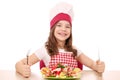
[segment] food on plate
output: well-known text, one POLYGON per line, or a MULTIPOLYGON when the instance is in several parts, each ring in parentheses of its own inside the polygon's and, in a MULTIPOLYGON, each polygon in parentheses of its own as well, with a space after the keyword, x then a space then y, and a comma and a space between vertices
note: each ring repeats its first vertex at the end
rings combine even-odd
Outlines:
POLYGON ((43 76, 47 76, 45 77, 50 76, 50 69, 46 67, 44 67, 41 69, 41 73, 45 75, 43 76))
POLYGON ((66 65, 64 65, 60 63, 58 63, 58 64, 52 67, 53 68, 43 67, 41 70, 41 72, 44 77, 49 77, 62 78, 66 78, 70 77, 75 78, 80 78, 81 70, 80 68, 73 68, 66 65))

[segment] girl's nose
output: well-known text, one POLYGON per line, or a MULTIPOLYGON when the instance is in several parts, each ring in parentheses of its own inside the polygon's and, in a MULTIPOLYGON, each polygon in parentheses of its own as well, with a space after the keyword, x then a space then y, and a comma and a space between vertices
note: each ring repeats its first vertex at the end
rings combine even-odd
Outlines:
POLYGON ((64 30, 65 32, 66 29, 63 25, 62 30, 64 30))

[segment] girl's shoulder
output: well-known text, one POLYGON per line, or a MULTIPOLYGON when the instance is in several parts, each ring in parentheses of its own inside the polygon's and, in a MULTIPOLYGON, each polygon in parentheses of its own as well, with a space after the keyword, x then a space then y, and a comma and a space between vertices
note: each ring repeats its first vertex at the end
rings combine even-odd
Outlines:
POLYGON ((34 53, 35 53, 37 57, 42 58, 47 55, 48 55, 47 52, 45 45, 43 45, 37 49, 34 53))
POLYGON ((82 53, 82 52, 78 47, 74 46, 72 47, 77 50, 77 55, 83 54, 82 53))

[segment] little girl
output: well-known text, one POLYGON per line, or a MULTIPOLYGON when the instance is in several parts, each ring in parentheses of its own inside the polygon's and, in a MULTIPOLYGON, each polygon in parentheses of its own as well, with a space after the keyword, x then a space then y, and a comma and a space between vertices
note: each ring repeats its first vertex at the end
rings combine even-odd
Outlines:
POLYGON ((29 77, 31 73, 31 71, 30 67, 34 64, 40 61, 41 60, 43 60, 46 66, 50 68, 51 68, 55 65, 59 63, 61 63, 65 65, 67 65, 74 68, 78 67, 77 61, 84 65, 100 73, 104 72, 105 65, 104 62, 98 61, 94 61, 88 57, 74 46, 72 44, 72 23, 73 13, 72 6, 69 4, 65 3, 61 3, 57 5, 51 10, 50 32, 47 42, 42 47, 37 50, 31 55, 29 56, 29 60, 27 65, 27 59, 25 58, 17 62, 15 66, 16 68, 16 72, 20 73, 21 75, 25 77, 29 77))

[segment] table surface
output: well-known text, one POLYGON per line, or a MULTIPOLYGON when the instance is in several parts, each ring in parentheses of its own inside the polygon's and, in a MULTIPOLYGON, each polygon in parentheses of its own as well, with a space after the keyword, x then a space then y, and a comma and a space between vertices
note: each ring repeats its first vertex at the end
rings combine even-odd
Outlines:
MULTIPOLYGON (((102 75, 94 71, 90 70, 83 70, 81 74, 81 76, 80 80, 120 80, 120 71, 105 71, 102 75)), ((31 77, 27 78, 22 77, 20 74, 16 73, 16 71, 10 70, 0 70, 0 80, 45 80, 41 77, 43 76, 39 73, 41 72, 35 73, 32 72, 31 77)))

